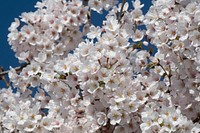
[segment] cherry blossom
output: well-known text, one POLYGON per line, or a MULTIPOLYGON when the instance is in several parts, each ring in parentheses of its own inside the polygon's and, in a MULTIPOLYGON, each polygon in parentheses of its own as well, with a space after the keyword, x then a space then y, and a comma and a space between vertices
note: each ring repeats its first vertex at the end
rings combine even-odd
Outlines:
POLYGON ((17 68, 10 67, 8 74, 11 85, 7 88, 2 88, 0 92, 0 129, 3 133, 12 132, 36 132, 47 133, 51 132, 60 133, 100 133, 104 132, 115 133, 154 133, 173 132, 177 133, 188 132, 198 133, 200 130, 200 108, 200 50, 199 46, 200 38, 200 22, 199 18, 200 12, 200 0, 156 0, 152 1, 152 5, 147 13, 144 15, 142 9, 145 5, 140 2, 140 0, 135 0, 130 3, 123 0, 122 3, 115 0, 91 0, 87 1, 75 0, 44 0, 41 2, 37 2, 35 12, 22 13, 20 19, 16 18, 9 28, 8 41, 20 63, 24 63, 23 67, 17 68), (93 11, 100 14, 105 11, 106 15, 102 25, 96 26, 90 21, 93 11))

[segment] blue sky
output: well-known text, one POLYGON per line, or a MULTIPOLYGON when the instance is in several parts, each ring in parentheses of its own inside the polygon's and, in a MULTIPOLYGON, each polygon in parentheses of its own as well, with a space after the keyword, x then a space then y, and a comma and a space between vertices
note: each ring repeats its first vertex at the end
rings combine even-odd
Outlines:
MULTIPOLYGON (((18 18, 21 14, 23 12, 27 12, 36 10, 35 9, 34 7, 35 3, 39 0, 0 0, 0 39, 0 66, 4 66, 2 67, 6 70, 10 69, 9 68, 9 66, 15 67, 19 66, 19 64, 17 58, 16 59, 13 51, 12 51, 10 46, 7 41, 8 29, 8 28, 10 25, 14 20, 14 18, 18 18)), ((5 87, 5 83, 4 82, 0 80, 0 88, 5 87)))
POLYGON ((18 66, 18 60, 15 58, 14 53, 11 49, 10 46, 7 41, 8 29, 8 28, 10 25, 14 20, 14 18, 18 18, 21 14, 23 12, 27 12, 36 10, 35 9, 34 7, 35 3, 39 0, 0 0, 0 19, 1 17, 0 26, 0 66, 3 66, 6 70, 11 66, 15 67, 18 66))
MULTIPOLYGON (((0 66, 4 66, 2 67, 6 70, 10 69, 9 68, 9 66, 15 67, 19 66, 18 60, 16 59, 13 51, 12 51, 10 46, 7 41, 8 29, 8 28, 10 25, 14 20, 14 18, 19 18, 22 12, 26 12, 35 11, 34 5, 35 5, 37 1, 41 1, 39 0, 0 0, 0 19, 1 17, 0 26, 0 66)), ((99 22, 102 22, 103 16, 99 15, 94 15, 92 21, 92 22, 97 23, 94 25, 98 25, 99 22)), ((143 9, 144 12, 147 12, 148 9, 151 4, 151 0, 141 0, 141 2, 145 4, 144 8, 143 9)), ((5 87, 5 85, 1 80, 0 83, 0 87, 5 87)), ((132 0, 126 0, 129 2, 132 0)), ((120 1, 121 3, 121 0, 120 1)))

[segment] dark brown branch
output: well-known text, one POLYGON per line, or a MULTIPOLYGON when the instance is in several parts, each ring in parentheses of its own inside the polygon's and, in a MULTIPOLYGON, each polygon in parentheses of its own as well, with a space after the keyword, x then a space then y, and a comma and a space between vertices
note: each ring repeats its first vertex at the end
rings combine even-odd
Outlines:
MULTIPOLYGON (((92 12, 90 8, 87 14, 88 23, 91 25, 91 16, 92 12)), ((89 0, 83 0, 83 4, 84 6, 88 6, 88 4, 89 0)))
MULTIPOLYGON (((7 87, 11 86, 10 85, 10 84, 7 80, 5 76, 6 75, 4 75, 0 77, 0 79, 4 81, 5 82, 7 87)), ((0 67, 0 72, 3 72, 4 71, 3 67, 0 67)))
POLYGON ((158 58, 158 64, 157 65, 161 67, 165 74, 165 76, 166 74, 169 80, 169 88, 171 85, 171 75, 172 77, 171 73, 171 69, 169 67, 169 72, 168 74, 164 67, 160 64, 160 60, 158 58))
MULTIPOLYGON (((29 64, 24 64, 21 66, 13 68, 17 71, 20 71, 29 64)), ((10 70, 6 70, 8 71, 4 71, 0 72, 0 76, 1 78, 7 74, 8 74, 10 70)))
POLYGON ((123 9, 126 2, 126 0, 122 0, 122 4, 118 18, 118 22, 119 24, 123 16, 123 9))

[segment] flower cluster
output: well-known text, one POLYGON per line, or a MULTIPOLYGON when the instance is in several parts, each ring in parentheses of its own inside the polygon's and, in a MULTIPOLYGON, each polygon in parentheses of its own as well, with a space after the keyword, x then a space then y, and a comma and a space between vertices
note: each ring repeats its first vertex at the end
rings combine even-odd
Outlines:
POLYGON ((81 42, 83 34, 79 30, 82 25, 87 22, 87 14, 88 8, 83 5, 81 1, 77 0, 78 1, 67 2, 64 0, 45 0, 45 1, 37 3, 35 7, 39 8, 34 12, 22 13, 21 17, 21 21, 24 23, 22 27, 20 24, 20 21, 16 18, 9 28, 10 32, 8 36, 8 40, 12 47, 11 47, 16 54, 17 58, 21 61, 25 62, 29 62, 34 59, 35 61, 41 63, 46 61, 50 58, 61 58, 66 56, 70 51, 77 47, 77 44, 81 42))
POLYGON ((200 7, 200 1, 192 1, 188 0, 176 1, 169 0, 164 2, 159 1, 155 1, 149 11, 146 15, 145 23, 147 27, 147 34, 153 44, 157 45, 158 51, 155 56, 160 61, 159 64, 162 65, 165 71, 161 72, 161 75, 164 74, 168 76, 165 80, 169 87, 170 94, 172 95, 172 101, 174 105, 179 105, 182 112, 185 115, 190 119, 194 120, 198 117, 199 113, 199 109, 195 107, 199 106, 200 97, 200 86, 199 57, 199 52, 200 44, 199 46, 200 29, 199 31, 200 23, 199 17, 200 7))
POLYGON ((108 10, 112 7, 117 3, 117 0, 89 0, 88 2, 88 6, 92 9, 91 10, 95 11, 99 13, 103 13, 102 12, 103 9, 108 10))
MULTIPOLYGON (((41 80, 48 81, 52 79, 55 75, 52 68, 57 60, 65 58, 69 52, 76 48, 77 46, 82 40, 84 34, 80 31, 80 27, 87 26, 88 18, 87 20, 88 7, 83 5, 83 3, 79 0, 66 2, 65 0, 44 0, 43 2, 39 2, 36 4, 37 10, 34 12, 22 13, 21 20, 24 23, 21 27, 19 19, 17 19, 13 22, 9 28, 10 33, 8 36, 8 40, 11 45, 14 52, 16 52, 16 56, 21 62, 25 62, 28 64, 26 68, 23 69, 19 76, 13 70, 10 75, 13 82, 14 87, 18 87, 23 91, 30 86, 35 87, 40 85, 41 80)), ((82 32, 87 29, 82 28, 82 32)))
POLYGON ((200 61, 200 0, 155 0, 146 15, 143 15, 142 8, 144 5, 138 0, 133 0, 131 7, 129 2, 123 2, 118 5, 116 0, 90 0, 82 2, 81 0, 44 0, 36 4, 37 9, 35 12, 23 13, 21 17, 22 25, 17 18, 10 26, 9 42, 16 53, 16 57, 22 62, 26 62, 26 64, 20 72, 10 67, 9 77, 16 92, 13 94, 11 88, 0 90, 0 131, 5 132, 36 132, 47 133, 51 132, 58 133, 100 133, 104 132, 115 133, 158 133, 171 132, 178 133, 189 132, 196 133, 200 132, 200 61), (108 13, 101 26, 94 26, 89 19, 91 10, 101 13, 104 8, 108 13), (156 52, 152 51, 153 44, 156 48, 156 52), (146 25, 146 29, 142 28, 146 25))
POLYGON ((141 113, 143 123, 140 126, 144 133, 163 132, 175 132, 180 133, 185 132, 194 132, 196 133, 200 131, 200 125, 196 123, 195 125, 191 120, 189 120, 184 116, 182 115, 180 110, 173 107, 166 107, 165 105, 161 105, 157 103, 150 103, 144 108, 144 112, 141 113))

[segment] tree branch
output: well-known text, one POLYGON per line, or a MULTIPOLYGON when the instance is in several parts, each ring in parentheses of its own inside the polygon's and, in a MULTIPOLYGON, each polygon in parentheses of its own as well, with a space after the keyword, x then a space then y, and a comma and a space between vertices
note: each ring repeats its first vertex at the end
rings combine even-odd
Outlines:
MULTIPOLYGON (((11 86, 10 85, 10 84, 6 79, 5 75, 4 75, 0 77, 0 79, 4 81, 5 82, 7 87, 11 86)), ((0 71, 3 72, 4 71, 3 67, 0 67, 0 71)))
POLYGON ((122 4, 118 18, 118 22, 119 24, 123 16, 123 9, 126 2, 126 0, 122 0, 122 4))
POLYGON ((160 64, 160 60, 158 58, 158 64, 157 65, 161 67, 164 72, 167 76, 169 81, 169 87, 171 87, 171 75, 172 77, 171 73, 171 69, 169 67, 169 75, 167 72, 164 67, 160 64))
MULTIPOLYGON (((7 74, 8 74, 10 70, 4 71, 3 68, 1 66, 1 70, 3 70, 1 73, 0 71, 0 76, 1 78, 7 74)), ((13 68, 17 71, 20 71, 30 63, 26 64, 22 64, 22 66, 17 67, 13 68)))

